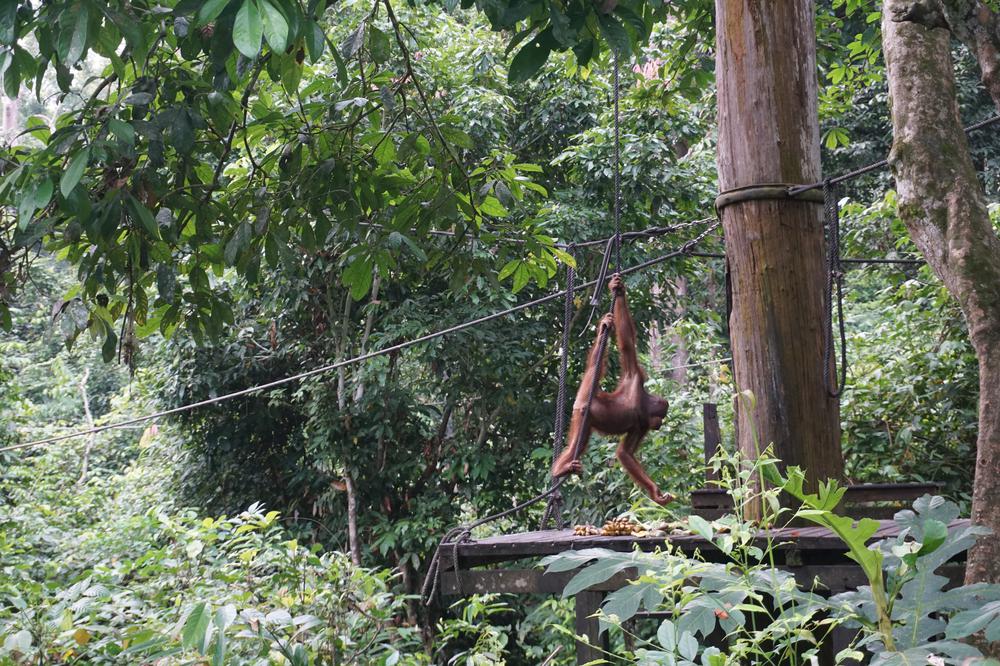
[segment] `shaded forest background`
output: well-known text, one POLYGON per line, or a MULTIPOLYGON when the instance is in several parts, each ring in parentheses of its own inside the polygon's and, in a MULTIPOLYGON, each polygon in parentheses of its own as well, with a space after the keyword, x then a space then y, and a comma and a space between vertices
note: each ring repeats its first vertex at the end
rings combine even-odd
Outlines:
MULTIPOLYGON (((167 170, 195 169, 215 141, 202 124, 243 127, 223 183, 236 223, 222 230, 168 217, 122 162, 81 175, 81 186, 114 189, 113 176, 129 180, 129 198, 149 206, 158 242, 194 237, 201 249, 171 253, 141 279, 141 317, 134 286, 108 288, 105 273, 131 274, 130 249, 90 262, 85 249, 101 232, 58 212, 44 245, 27 256, 19 283, 2 289, 10 325, 0 341, 0 447, 196 401, 280 378, 488 314, 563 286, 563 257, 551 243, 604 237, 611 231, 611 71, 607 52, 583 66, 573 53, 552 53, 535 78, 523 81, 506 50, 508 35, 494 32, 481 14, 455 7, 397 7, 404 53, 388 14, 349 1, 326 15, 327 47, 295 78, 287 72, 261 77, 250 105, 240 108, 239 93, 198 92, 199 106, 156 105, 149 117, 162 131, 121 129, 83 142, 114 141, 119 159, 159 151, 167 170), (309 200, 339 187, 354 188, 365 210, 335 210, 309 200), (457 182, 452 159, 476 182, 465 205, 437 197, 457 182), (421 212, 406 208, 414 190, 422 196, 421 212), (430 235, 435 228, 458 230, 457 238, 430 235)), ((112 663, 128 648, 191 651, 177 624, 201 605, 257 607, 274 636, 243 639, 246 659, 277 653, 367 663, 426 663, 459 655, 533 665, 569 639, 550 630, 570 613, 561 601, 516 605, 476 598, 445 613, 429 656, 422 651, 438 618, 428 618, 412 596, 439 536, 460 520, 501 510, 545 487, 549 461, 562 312, 557 302, 368 363, 144 426, 102 433, 34 450, 0 453, 0 592, 17 601, 0 607, 0 638, 30 641, 41 655, 86 655, 86 663, 112 663), (356 507, 357 539, 348 530, 348 494, 356 507), (322 620, 303 630, 305 614, 322 620)), ((841 415, 848 476, 857 482, 932 481, 967 509, 974 465, 977 371, 959 311, 936 279, 921 265, 850 265, 845 306, 849 368, 841 415)), ((659 24, 623 75, 624 227, 629 230, 709 218, 716 190, 712 53, 704 15, 694 12, 659 24)), ((664 264, 627 280, 653 390, 671 400, 668 420, 643 449, 643 461, 661 486, 682 497, 667 515, 683 515, 685 493, 702 485, 701 404, 719 403, 725 439, 732 438, 724 278, 721 260, 693 257, 664 264)), ((831 174, 884 157, 891 145, 876 16, 863 3, 832 3, 818 9, 824 172, 831 174)), ((42 150, 105 76, 107 60, 93 54, 74 74, 69 95, 52 82, 5 101, 8 161, 42 150)), ((854 182, 842 201, 845 257, 914 258, 886 173, 854 182)), ((564 493, 572 521, 597 523, 626 511, 648 520, 664 517, 612 464, 614 442, 599 440, 586 455, 587 474, 564 493)), ((1000 225, 1000 139, 994 131, 970 137, 996 223, 1000 225)), ((973 62, 959 48, 961 106, 969 124, 993 112, 973 62)), ((578 377, 592 333, 586 296, 577 299, 570 355, 570 379, 578 377)), ((627 246, 626 265, 664 253, 698 234, 698 228, 627 246)), ((578 274, 592 280, 602 259, 599 248, 576 253, 578 274)), ((538 524, 540 509, 493 529, 520 530, 538 524)), ((4 210, 6 240, 26 232, 14 211, 4 210)), ((713 235, 698 249, 719 253, 722 240, 713 235)), ((172 180, 148 185, 164 201, 172 180)), ((81 196, 72 182, 64 199, 81 196)))

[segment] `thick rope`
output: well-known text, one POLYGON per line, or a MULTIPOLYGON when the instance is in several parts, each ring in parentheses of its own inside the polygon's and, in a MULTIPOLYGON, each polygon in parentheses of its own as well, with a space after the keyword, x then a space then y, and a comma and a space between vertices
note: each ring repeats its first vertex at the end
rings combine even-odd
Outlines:
MULTIPOLYGON (((689 228, 712 222, 716 217, 711 217, 678 224, 648 227, 642 230, 624 232, 620 235, 623 241, 648 240, 689 228)), ((615 238, 615 234, 610 236, 583 241, 566 242, 556 241, 551 244, 559 249, 577 248, 587 248, 597 246, 604 246, 615 238)), ((492 235, 496 242, 516 244, 524 244, 530 242, 526 239, 502 234, 497 230, 484 228, 479 231, 492 235)), ((432 229, 424 231, 411 228, 407 232, 417 235, 425 234, 431 236, 446 238, 456 238, 460 235, 453 231, 432 229)), ((359 222, 358 226, 367 228, 393 232, 397 230, 383 224, 367 222, 359 222)), ((463 239, 468 242, 476 242, 482 239, 478 237, 463 234, 463 239)))
POLYGON ((614 240, 616 273, 621 269, 621 246, 622 242, 621 221, 621 174, 622 170, 621 155, 620 102, 620 65, 618 52, 612 48, 614 65, 613 88, 614 114, 614 169, 613 202, 614 240))
POLYGON ((843 391, 846 381, 847 366, 846 351, 846 328, 843 309, 843 286, 844 272, 841 264, 840 251, 840 236, 839 207, 837 186, 828 180, 823 189, 825 221, 829 242, 825 316, 823 373, 824 385, 829 396, 833 398, 839 397, 843 391), (839 377, 835 385, 831 384, 830 370, 833 353, 833 297, 836 296, 839 327, 840 347, 839 377))
MULTIPOLYGON (((553 448, 552 463, 553 467, 560 454, 565 433, 566 395, 568 366, 568 348, 573 315, 573 287, 575 276, 575 271, 571 265, 567 265, 566 274, 567 287, 564 308, 564 316, 561 343, 561 354, 553 433, 553 448)), ((546 529, 550 521, 554 519, 555 528, 559 529, 563 527, 562 508, 563 503, 561 492, 557 490, 550 496, 540 524, 540 529, 546 529)), ((555 487, 558 481, 553 475, 550 487, 555 487)), ((570 247, 569 252, 575 258, 574 249, 570 247)))

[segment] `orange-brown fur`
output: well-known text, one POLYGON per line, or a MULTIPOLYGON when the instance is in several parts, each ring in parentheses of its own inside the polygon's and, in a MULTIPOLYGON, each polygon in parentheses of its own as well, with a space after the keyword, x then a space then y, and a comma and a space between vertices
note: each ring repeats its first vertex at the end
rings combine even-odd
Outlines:
POLYGON ((635 455, 648 431, 660 427, 668 409, 667 401, 646 391, 644 387, 646 376, 637 359, 636 348, 637 331, 627 304, 624 285, 619 276, 614 275, 608 286, 617 295, 613 312, 602 319, 598 328, 598 339, 590 351, 585 372, 575 399, 572 419, 564 450, 553 465, 553 475, 557 477, 583 473, 579 458, 586 450, 592 430, 607 435, 622 435, 615 454, 623 468, 654 502, 663 505, 675 499, 668 493, 662 493, 640 464, 635 455), (614 329, 621 362, 621 375, 614 392, 595 391, 587 421, 583 418, 588 393, 594 380, 595 373, 599 373, 598 382, 606 373, 606 361, 600 359, 599 340, 604 328, 614 329))

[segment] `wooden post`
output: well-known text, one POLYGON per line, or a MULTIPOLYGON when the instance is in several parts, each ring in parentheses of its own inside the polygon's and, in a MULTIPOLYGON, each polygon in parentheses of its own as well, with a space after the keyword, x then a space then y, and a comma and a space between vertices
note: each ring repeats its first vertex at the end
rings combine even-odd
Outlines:
POLYGON ((717 453, 721 443, 721 433, 718 418, 717 405, 713 403, 703 403, 704 453, 706 468, 706 481, 710 481, 715 480, 718 476, 711 468, 711 461, 717 453))
MULTIPOLYGON (((739 445, 745 456, 755 456, 755 431, 761 448, 773 441, 777 455, 787 464, 804 467, 812 484, 818 479, 843 477, 843 458, 840 446, 839 402, 828 396, 823 378, 824 312, 827 297, 822 205, 809 201, 769 198, 731 202, 721 210, 732 289, 731 339, 736 387, 753 392, 757 409, 740 404, 737 428, 739 445)), ((718 166, 720 191, 778 183, 805 184, 821 180, 817 96, 814 13, 812 0, 716 0, 718 108, 718 166)))
POLYGON ((599 619, 590 616, 597 612, 604 598, 604 593, 599 591, 586 590, 576 593, 575 598, 575 634, 587 636, 589 644, 577 641, 577 664, 584 664, 603 659, 605 655, 602 649, 606 651, 609 647, 606 632, 602 638, 599 634, 599 619))

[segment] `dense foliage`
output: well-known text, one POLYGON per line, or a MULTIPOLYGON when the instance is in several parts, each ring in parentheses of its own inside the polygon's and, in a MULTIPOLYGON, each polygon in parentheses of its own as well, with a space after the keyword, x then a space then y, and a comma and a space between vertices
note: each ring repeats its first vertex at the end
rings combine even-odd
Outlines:
MULTIPOLYGON (((0 13, 0 73, 18 103, 23 133, 4 148, 0 203, 0 445, 52 435, 90 423, 106 423, 246 388, 410 339, 526 301, 565 285, 565 266, 575 265, 580 280, 596 277, 603 247, 567 251, 559 243, 608 236, 613 154, 611 46, 622 57, 623 229, 632 230, 710 218, 715 189, 711 2, 618 3, 608 16, 591 3, 493 2, 396 5, 388 2, 302 3, 270 0, 93 3, 6 3, 0 13)), ((558 302, 361 364, 147 425, 0 456, 0 663, 39 660, 120 663, 122 654, 227 663, 350 663, 539 663, 560 647, 555 663, 571 662, 568 606, 549 600, 517 607, 496 599, 474 599, 438 617, 424 613, 414 596, 435 541, 456 522, 508 507, 545 486, 549 459, 563 307, 558 302)), ((934 481, 963 509, 968 506, 975 437, 976 369, 959 314, 937 281, 922 266, 850 266, 846 307, 850 367, 842 414, 849 476, 856 481, 934 481)), ((733 438, 723 262, 696 256, 667 262, 627 280, 652 391, 670 399, 668 419, 640 453, 661 486, 681 496, 702 484, 701 404, 718 403, 726 442, 733 438)), ((870 1, 835 1, 818 6, 824 163, 829 172, 883 157, 888 144, 877 14, 870 1)), ((882 174, 844 189, 844 256, 913 256, 882 174)), ((566 517, 592 524, 626 511, 651 520, 664 518, 611 462, 614 442, 601 439, 587 452, 586 475, 566 490, 566 517)), ((575 299, 568 360, 571 392, 593 334, 588 293, 575 299)), ((622 263, 633 264, 675 248, 705 228, 698 226, 625 246, 622 263)), ((990 193, 997 190, 999 136, 976 135, 972 146, 990 193)), ((971 121, 989 109, 969 60, 964 60, 960 88, 971 121)), ((541 506, 487 529, 522 529, 538 524, 541 506)), ((713 234, 697 249, 718 253, 722 241, 713 234)))

